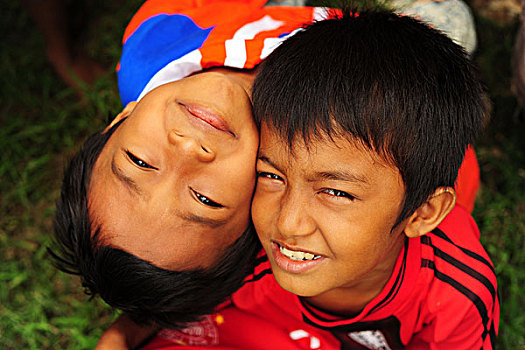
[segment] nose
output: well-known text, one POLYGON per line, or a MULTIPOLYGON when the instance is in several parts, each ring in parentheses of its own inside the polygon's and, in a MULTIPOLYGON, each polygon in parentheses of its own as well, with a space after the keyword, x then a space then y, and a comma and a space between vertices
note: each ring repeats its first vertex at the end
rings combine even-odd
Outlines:
POLYGON ((277 227, 280 233, 285 237, 290 238, 304 236, 311 234, 316 230, 315 220, 310 216, 308 206, 308 198, 300 193, 293 193, 293 191, 287 191, 281 200, 280 210, 278 218, 277 227))
POLYGON ((178 148, 182 154, 188 161, 192 159, 196 159, 201 162, 211 162, 215 159, 216 155, 214 151, 208 148, 204 147, 198 139, 190 135, 186 135, 176 130, 171 130, 168 135, 169 142, 178 148))

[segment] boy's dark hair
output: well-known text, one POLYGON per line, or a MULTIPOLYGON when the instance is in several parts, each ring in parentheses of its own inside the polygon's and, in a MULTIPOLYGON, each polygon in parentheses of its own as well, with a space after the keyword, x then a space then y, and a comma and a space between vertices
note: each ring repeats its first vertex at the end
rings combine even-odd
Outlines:
POLYGON ((55 241, 55 250, 49 250, 58 268, 65 272, 80 275, 87 294, 94 295, 98 294, 111 306, 122 310, 138 323, 146 324, 153 323, 164 328, 173 328, 184 327, 186 323, 196 321, 202 316, 213 312, 215 307, 221 303, 241 286, 244 279, 252 270, 256 255, 260 248, 260 244, 252 228, 248 228, 236 242, 226 249, 218 263, 210 269, 179 271, 172 271, 160 268, 127 252, 103 244, 100 239, 100 229, 92 227, 88 209, 88 194, 91 174, 95 163, 104 146, 121 121, 105 133, 96 133, 87 140, 80 152, 73 157, 65 171, 60 197, 57 202, 54 225, 55 241))
POLYGON ((464 50, 443 34, 412 18, 381 10, 366 10, 357 14, 347 8, 334 18, 313 23, 287 40, 264 61, 253 87, 254 115, 259 126, 265 123, 287 141, 291 152, 297 136, 303 138, 307 147, 309 141, 323 134, 344 136, 354 138, 376 152, 399 169, 405 185, 405 196, 403 206, 395 226, 414 212, 439 186, 453 186, 467 145, 471 144, 482 129, 487 107, 483 87, 477 77, 477 72, 464 50))

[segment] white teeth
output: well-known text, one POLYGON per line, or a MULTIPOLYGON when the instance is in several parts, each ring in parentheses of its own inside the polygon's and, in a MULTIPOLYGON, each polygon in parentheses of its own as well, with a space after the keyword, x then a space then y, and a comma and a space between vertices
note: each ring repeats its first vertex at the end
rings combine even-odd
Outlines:
POLYGON ((311 260, 315 260, 321 258, 321 256, 319 255, 315 255, 311 253, 304 252, 298 251, 293 251, 286 248, 282 246, 279 246, 280 250, 281 253, 292 260, 298 261, 311 260))

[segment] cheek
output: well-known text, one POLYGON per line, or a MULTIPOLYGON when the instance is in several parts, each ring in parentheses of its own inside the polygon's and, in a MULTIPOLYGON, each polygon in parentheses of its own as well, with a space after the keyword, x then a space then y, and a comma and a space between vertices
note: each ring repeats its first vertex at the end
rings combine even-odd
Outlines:
POLYGON ((231 177, 227 181, 232 184, 228 189, 229 195, 235 197, 235 207, 245 209, 248 216, 250 213, 250 209, 255 188, 256 177, 254 172, 238 172, 231 177))
POLYGON ((355 217, 351 218, 340 216, 332 216, 331 218, 329 213, 318 210, 319 215, 316 221, 323 223, 321 231, 325 240, 333 253, 338 260, 365 261, 373 254, 382 249, 384 236, 389 234, 384 232, 375 220, 367 220, 363 217, 355 217))
POLYGON ((237 190, 249 191, 251 196, 255 187, 256 177, 256 173, 255 169, 257 152, 257 146, 256 146, 246 149, 246 148, 235 150, 232 156, 225 159, 221 162, 219 174, 227 178, 228 182, 235 186, 237 190))
POLYGON ((229 158, 200 173, 200 178, 204 179, 208 186, 214 189, 213 191, 222 197, 229 198, 228 202, 231 206, 236 207, 245 206, 249 209, 253 195, 256 180, 255 165, 249 163, 254 161, 250 159, 240 159, 229 158))
POLYGON ((260 193, 258 194, 256 189, 254 198, 252 202, 252 207, 251 211, 253 223, 259 237, 265 237, 270 228, 271 220, 273 215, 271 210, 272 206, 268 202, 266 197, 260 193))

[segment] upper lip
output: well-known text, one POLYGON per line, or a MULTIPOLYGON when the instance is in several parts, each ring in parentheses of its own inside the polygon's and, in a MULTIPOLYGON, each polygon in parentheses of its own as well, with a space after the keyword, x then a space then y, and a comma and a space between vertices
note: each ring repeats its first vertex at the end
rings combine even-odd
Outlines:
POLYGON ((316 256, 324 256, 324 254, 321 254, 308 249, 305 249, 300 247, 288 245, 284 243, 274 240, 273 243, 274 243, 285 248, 289 250, 296 251, 298 251, 306 253, 310 253, 316 256))
POLYGON ((234 136, 235 135, 231 130, 227 123, 222 116, 218 113, 207 107, 197 104, 189 103, 187 104, 183 103, 179 103, 185 107, 190 114, 194 117, 208 124, 214 128, 221 131, 226 132, 234 136))

